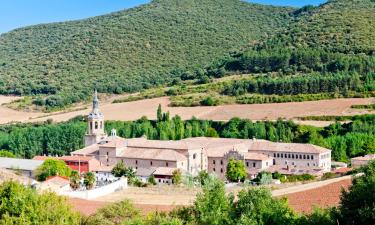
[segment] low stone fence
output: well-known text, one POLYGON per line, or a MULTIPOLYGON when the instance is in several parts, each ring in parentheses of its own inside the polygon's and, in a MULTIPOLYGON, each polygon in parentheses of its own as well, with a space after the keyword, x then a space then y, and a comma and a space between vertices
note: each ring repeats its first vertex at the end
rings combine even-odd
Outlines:
POLYGON ((77 198, 89 200, 104 196, 123 189, 127 188, 128 184, 127 182, 127 178, 121 178, 121 179, 117 181, 107 185, 90 190, 80 191, 71 191, 59 192, 59 194, 73 198, 77 198))

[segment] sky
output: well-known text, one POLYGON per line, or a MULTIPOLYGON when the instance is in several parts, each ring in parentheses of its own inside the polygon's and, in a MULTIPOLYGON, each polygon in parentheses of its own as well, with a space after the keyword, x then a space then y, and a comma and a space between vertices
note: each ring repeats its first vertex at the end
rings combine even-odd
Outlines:
MULTIPOLYGON (((149 0, 1 0, 0 13, 0 34, 16 28, 43 23, 57 22, 80 19, 104 14, 132 7, 149 2, 149 0)), ((314 5, 318 5, 324 2, 324 0, 246 0, 249 1, 264 4, 288 6, 292 6, 299 7, 310 4, 314 5)))

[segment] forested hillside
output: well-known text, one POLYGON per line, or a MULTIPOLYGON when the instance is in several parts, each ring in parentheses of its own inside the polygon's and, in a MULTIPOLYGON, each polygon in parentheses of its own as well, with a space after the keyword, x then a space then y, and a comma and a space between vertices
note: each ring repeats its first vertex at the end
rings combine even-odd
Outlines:
POLYGON ((273 41, 296 47, 305 47, 322 48, 333 52, 352 53, 363 53, 371 55, 375 54, 375 0, 331 0, 324 4, 318 7, 305 7, 299 10, 295 11, 294 15, 298 16, 297 22, 292 25, 288 30, 276 37, 273 41))
POLYGON ((59 107, 88 98, 94 87, 100 92, 112 93, 133 92, 155 85, 167 83, 182 76, 183 72, 203 67, 216 59, 233 51, 238 51, 267 37, 282 27, 286 27, 292 21, 291 8, 274 7, 247 3, 237 0, 155 0, 149 4, 123 11, 84 20, 32 26, 15 30, 0 36, 0 94, 33 95, 43 94, 51 96, 46 99, 40 98, 34 103, 51 107, 59 107))

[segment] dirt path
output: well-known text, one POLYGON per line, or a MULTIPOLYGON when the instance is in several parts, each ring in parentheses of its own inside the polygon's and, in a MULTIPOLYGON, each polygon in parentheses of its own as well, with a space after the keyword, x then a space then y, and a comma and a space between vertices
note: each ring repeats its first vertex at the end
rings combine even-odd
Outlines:
MULTIPOLYGON (((170 111, 171 115, 179 115, 184 119, 190 119, 194 116, 201 119, 218 120, 228 120, 234 117, 244 118, 254 120, 277 120, 278 118, 291 119, 298 117, 309 116, 332 115, 340 116, 343 115, 353 115, 369 113, 375 113, 375 111, 370 112, 365 110, 357 109, 351 109, 351 105, 368 104, 372 104, 375 100, 375 98, 359 99, 339 99, 304 102, 279 103, 263 104, 241 105, 230 105, 207 107, 168 107, 169 100, 166 96, 161 98, 149 99, 125 103, 111 104, 112 98, 101 104, 101 109, 107 120, 122 120, 126 121, 138 119, 144 115, 150 119, 155 119, 158 105, 161 104, 164 111, 170 111)), ((44 121, 48 119, 52 119, 57 122, 65 121, 79 115, 87 115, 91 108, 88 104, 88 109, 71 112, 49 114, 43 113, 21 112, 10 109, 0 105, 0 124, 18 121, 19 122, 29 122, 44 121)), ((300 123, 312 125, 325 126, 331 122, 303 121, 300 123)), ((8 102, 17 97, 10 97, 0 96, 0 103, 8 102)))
POLYGON ((279 196, 286 195, 298 192, 302 192, 307 191, 313 189, 319 188, 338 182, 346 180, 351 180, 352 178, 351 174, 350 176, 345 176, 322 181, 314 182, 293 186, 286 188, 281 189, 272 191, 272 195, 275 197, 279 196))

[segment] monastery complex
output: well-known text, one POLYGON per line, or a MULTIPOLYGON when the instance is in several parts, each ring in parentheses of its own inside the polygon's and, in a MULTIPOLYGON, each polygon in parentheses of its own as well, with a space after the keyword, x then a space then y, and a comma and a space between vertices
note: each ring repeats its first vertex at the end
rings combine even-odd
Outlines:
POLYGON ((171 141, 149 140, 145 137, 128 139, 118 137, 115 130, 112 130, 110 136, 105 133, 104 128, 105 121, 104 116, 100 111, 99 106, 99 102, 96 92, 93 101, 93 108, 88 117, 88 131, 85 137, 85 148, 72 152, 72 156, 80 156, 96 158, 101 164, 110 167, 121 161, 127 166, 134 168, 140 176, 154 175, 161 182, 170 178, 174 170, 179 169, 184 173, 196 176, 200 171, 205 170, 216 175, 225 180, 226 168, 230 159, 243 160, 247 169, 248 177, 253 177, 261 171, 266 171, 273 172, 277 171, 283 174, 302 174, 307 173, 315 175, 320 175, 331 170, 331 150, 310 144, 284 143, 277 143, 264 140, 248 139, 209 138, 203 137, 191 138, 175 141, 171 141))

